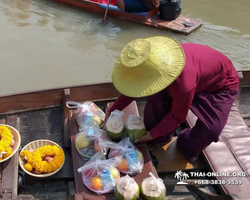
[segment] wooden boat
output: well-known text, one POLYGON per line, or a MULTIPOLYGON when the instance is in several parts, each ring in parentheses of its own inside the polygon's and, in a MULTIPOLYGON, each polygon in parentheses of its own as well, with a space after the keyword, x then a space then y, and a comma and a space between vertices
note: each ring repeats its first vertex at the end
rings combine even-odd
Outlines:
MULTIPOLYGON (((115 6, 111 5, 109 6, 108 15, 109 15, 113 17, 138 23, 148 26, 153 27, 160 29, 165 29, 187 35, 199 29, 202 25, 202 23, 196 20, 183 15, 180 15, 176 20, 170 21, 164 21, 159 18, 158 13, 158 9, 149 12, 135 13, 128 13, 120 10, 115 6)), ((106 3, 102 3, 101 0, 55 0, 55 1, 84 9, 89 11, 93 13, 97 13, 102 14, 104 15, 107 4, 106 3)))
MULTIPOLYGON (((59 172, 51 177, 38 179, 24 174, 20 171, 18 171, 17 154, 12 157, 9 162, 0 165, 0 170, 2 175, 0 181, 0 198, 13 199, 35 199, 32 195, 36 194, 36 198, 41 199, 45 197, 55 199, 55 195, 59 199, 65 199, 66 194, 72 199, 114 199, 110 196, 99 196, 85 189, 81 182, 81 177, 74 171, 84 162, 78 159, 74 145, 74 137, 78 130, 76 126, 74 110, 69 110, 66 106, 66 102, 70 100, 80 102, 91 100, 97 104, 102 109, 110 102, 117 98, 119 94, 111 82, 92 85, 78 86, 67 88, 61 88, 9 95, 0 97, 0 122, 9 124, 15 127, 20 131, 21 137, 21 146, 23 146, 31 141, 38 139, 49 139, 55 141, 64 149, 66 156, 65 164, 59 172), (26 191, 21 187, 25 185, 26 180, 26 191), (19 195, 17 189, 19 185, 19 195), (19 184, 16 183, 19 179, 19 184)), ((174 175, 177 170, 190 171, 210 171, 203 161, 193 164, 188 162, 178 151, 175 144, 175 138, 172 142, 154 152, 154 156, 161 161, 155 166, 157 170, 153 172, 162 178, 167 187, 167 199, 194 199, 193 194, 204 195, 209 195, 191 185, 180 185, 174 188, 178 181, 174 179, 174 175)), ((138 99, 137 103, 140 115, 142 115, 145 103, 145 99, 138 99)), ((155 160, 148 153, 146 165, 152 170, 154 170, 153 162, 155 160)), ((213 194, 211 199, 221 199, 217 191, 217 195, 213 194)), ((214 193, 216 193, 216 186, 212 187, 214 193)), ((226 199, 232 199, 228 196, 222 196, 226 199)), ((143 146, 137 147, 142 149, 147 147, 143 146)), ((181 127, 187 127, 184 123, 181 127)), ((189 183, 195 183, 191 179, 189 183)))

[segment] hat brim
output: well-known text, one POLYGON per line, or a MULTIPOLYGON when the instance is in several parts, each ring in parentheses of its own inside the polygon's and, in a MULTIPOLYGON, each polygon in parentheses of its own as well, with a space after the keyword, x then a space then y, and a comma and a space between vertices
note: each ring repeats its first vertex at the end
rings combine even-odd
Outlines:
POLYGON ((115 87, 120 93, 126 96, 136 98, 150 96, 159 92, 163 90, 176 80, 181 73, 184 67, 185 63, 185 55, 183 50, 180 44, 175 40, 171 38, 164 36, 155 36, 146 38, 144 39, 148 40, 155 49, 154 54, 154 58, 162 61, 162 65, 155 65, 154 68, 145 68, 141 66, 139 67, 128 68, 123 65, 120 58, 118 58, 113 69, 112 76, 112 80, 115 87))

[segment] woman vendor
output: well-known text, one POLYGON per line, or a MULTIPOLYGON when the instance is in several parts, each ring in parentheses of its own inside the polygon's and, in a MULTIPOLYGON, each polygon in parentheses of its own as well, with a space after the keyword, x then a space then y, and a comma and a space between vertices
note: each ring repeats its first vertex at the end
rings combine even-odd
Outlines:
POLYGON ((121 94, 110 109, 109 113, 116 109, 122 110, 132 102, 136 98, 143 97, 147 97, 147 101, 144 112, 144 120, 147 131, 146 135, 136 141, 138 143, 146 142, 152 146, 159 144, 164 145, 172 138, 173 132, 181 123, 185 122, 189 109, 192 110, 198 119, 194 127, 183 130, 179 135, 177 140, 177 144, 180 150, 186 157, 189 161, 194 162, 202 151, 213 142, 217 142, 220 134, 226 123, 233 103, 236 97, 238 89, 239 81, 237 73, 230 59, 221 53, 205 45, 190 43, 184 43, 180 44, 171 37, 157 36, 140 39, 136 39, 127 44, 122 51, 114 67, 112 74, 112 80, 115 87, 121 94))

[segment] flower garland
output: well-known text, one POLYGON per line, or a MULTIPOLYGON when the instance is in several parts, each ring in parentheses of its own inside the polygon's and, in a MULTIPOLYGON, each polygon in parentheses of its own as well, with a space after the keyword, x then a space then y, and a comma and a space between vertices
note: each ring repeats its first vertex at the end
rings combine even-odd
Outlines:
POLYGON ((0 144, 0 160, 2 160, 6 158, 12 154, 12 151, 10 147, 12 139, 12 135, 11 130, 10 130, 5 126, 0 126, 0 139, 1 137, 0 144))
POLYGON ((43 146, 37 149, 32 153, 30 151, 26 150, 22 151, 20 155, 22 159, 27 161, 27 162, 24 166, 27 171, 32 171, 34 167, 34 169, 38 172, 43 173, 50 173, 56 170, 63 164, 64 160, 64 153, 62 149, 55 145, 54 146, 48 145, 47 146, 43 146), (46 156, 50 156, 54 157, 52 161, 50 162, 43 160, 46 156))

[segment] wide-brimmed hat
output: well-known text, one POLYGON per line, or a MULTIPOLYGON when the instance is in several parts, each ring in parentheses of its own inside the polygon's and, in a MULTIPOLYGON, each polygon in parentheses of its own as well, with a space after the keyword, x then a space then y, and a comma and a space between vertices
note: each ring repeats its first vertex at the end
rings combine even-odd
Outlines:
POLYGON ((123 49, 120 56, 117 60, 113 69, 112 76, 112 80, 115 87, 118 91, 124 95, 131 97, 143 97, 152 95, 164 89, 169 86, 172 82, 176 80, 181 73, 184 67, 185 63, 185 55, 181 46, 177 41, 169 37, 163 36, 154 36, 152 37, 136 39, 128 43, 123 49))

